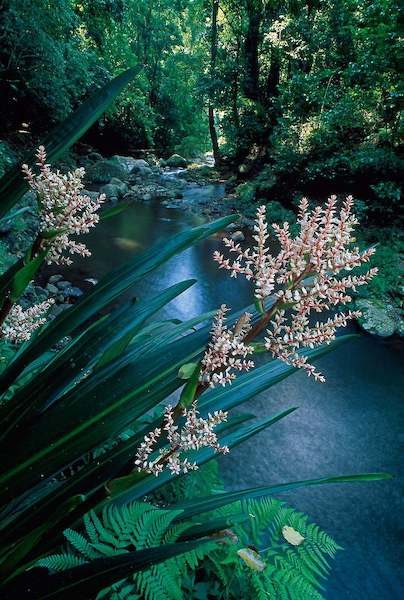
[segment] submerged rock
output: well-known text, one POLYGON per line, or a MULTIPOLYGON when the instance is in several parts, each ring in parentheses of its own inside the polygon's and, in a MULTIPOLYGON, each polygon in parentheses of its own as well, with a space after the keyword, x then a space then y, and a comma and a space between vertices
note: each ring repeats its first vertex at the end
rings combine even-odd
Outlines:
POLYGON ((402 315, 399 310, 387 301, 382 304, 372 299, 358 299, 355 304, 357 309, 362 311, 362 316, 359 320, 359 323, 363 329, 369 333, 385 338, 395 334, 400 335, 404 335, 404 320, 402 315))

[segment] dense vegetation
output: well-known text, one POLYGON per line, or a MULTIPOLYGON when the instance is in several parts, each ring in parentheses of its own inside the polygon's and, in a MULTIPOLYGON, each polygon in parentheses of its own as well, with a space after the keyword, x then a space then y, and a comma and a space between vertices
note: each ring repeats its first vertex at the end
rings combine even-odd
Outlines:
MULTIPOLYGON (((319 199, 331 193, 347 192, 355 196, 367 243, 384 242, 382 273, 393 263, 395 280, 403 241, 392 232, 400 227, 402 160, 400 156, 402 83, 400 79, 399 1, 393 0, 190 0, 161 0, 152 3, 141 0, 60 0, 55 11, 48 0, 3 0, 1 13, 0 88, 4 117, 0 126, 0 172, 43 133, 67 116, 85 97, 127 67, 142 66, 142 70, 103 119, 88 132, 83 140, 105 154, 134 154, 141 149, 153 148, 160 157, 176 152, 190 158, 213 147, 217 165, 222 167, 235 186, 240 210, 249 215, 258 203, 278 202, 289 210, 301 193, 319 199)), ((380 285, 391 292, 389 299, 399 308, 403 299, 388 279, 380 285)))
POLYGON ((255 174, 266 165, 255 186, 259 197, 290 201, 292 192, 303 188, 359 191, 371 200, 369 212, 377 212, 381 205, 390 209, 382 215, 388 221, 394 204, 398 204, 400 117, 399 43, 399 3, 394 0, 312 0, 308 1, 226 0, 161 0, 151 3, 140 0, 61 0, 55 12, 48 0, 4 0, 1 15, 2 42, 0 51, 1 93, 5 117, 1 124, 0 137, 24 144, 26 135, 37 135, 65 117, 90 92, 127 67, 143 64, 143 70, 103 121, 86 138, 109 154, 155 146, 160 153, 178 151, 189 155, 208 148, 209 124, 216 158, 239 168, 241 175, 255 174))

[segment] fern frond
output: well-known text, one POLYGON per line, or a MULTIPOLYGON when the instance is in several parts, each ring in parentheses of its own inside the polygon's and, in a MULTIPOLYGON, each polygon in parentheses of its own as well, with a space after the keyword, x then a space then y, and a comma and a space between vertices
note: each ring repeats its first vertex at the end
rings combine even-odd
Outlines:
POLYGON ((98 558, 101 556, 88 541, 83 535, 71 529, 64 530, 64 535, 66 539, 75 550, 86 559, 93 559, 98 558))
POLYGON ((68 553, 62 553, 60 554, 51 555, 39 560, 36 564, 38 566, 47 568, 52 571, 61 571, 79 566, 88 562, 82 558, 74 554, 68 553))

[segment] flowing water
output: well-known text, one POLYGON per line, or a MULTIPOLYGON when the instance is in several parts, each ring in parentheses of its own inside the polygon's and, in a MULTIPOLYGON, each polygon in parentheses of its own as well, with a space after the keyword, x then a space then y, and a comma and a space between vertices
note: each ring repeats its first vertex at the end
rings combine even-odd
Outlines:
MULTIPOLYGON (((402 480, 400 476, 400 446, 403 442, 404 407, 402 367, 403 350, 397 343, 379 341, 364 335, 360 340, 345 345, 317 362, 327 378, 326 384, 316 383, 301 373, 295 374, 242 407, 246 411, 260 416, 272 414, 291 406, 300 406, 297 411, 271 428, 245 443, 220 460, 227 488, 233 489, 340 474, 379 471, 389 471, 397 477, 391 481, 313 487, 283 494, 281 498, 308 514, 346 550, 338 554, 325 595, 328 600, 391 600, 403 597, 403 556, 399 554, 403 545, 402 480)), ((156 242, 203 222, 204 218, 189 211, 168 208, 156 203, 135 205, 100 225, 85 238, 94 255, 78 263, 65 276, 80 283, 85 278, 98 278, 156 242)), ((164 314, 185 319, 215 308, 224 302, 236 310, 250 303, 249 286, 242 280, 231 280, 211 259, 213 250, 219 247, 220 241, 219 236, 199 243, 151 274, 135 288, 135 294, 145 298, 183 279, 196 278, 198 283, 167 307, 164 314)), ((222 185, 211 185, 202 187, 187 186, 185 200, 209 199, 213 202, 225 193, 222 185)))

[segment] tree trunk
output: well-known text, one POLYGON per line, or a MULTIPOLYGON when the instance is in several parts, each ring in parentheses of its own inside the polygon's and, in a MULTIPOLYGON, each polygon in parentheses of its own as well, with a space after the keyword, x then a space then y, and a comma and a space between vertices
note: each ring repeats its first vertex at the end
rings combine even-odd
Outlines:
POLYGON ((244 47, 245 61, 245 67, 244 92, 247 98, 254 100, 258 100, 260 95, 259 84, 259 59, 258 52, 261 34, 260 30, 262 18, 262 9, 261 0, 248 0, 246 6, 247 10, 248 24, 244 47))
POLYGON ((210 74, 211 82, 209 94, 208 116, 209 120, 209 128, 212 146, 213 155, 216 167, 220 164, 221 159, 215 122, 214 109, 214 91, 216 75, 216 62, 218 41, 217 24, 217 20, 219 5, 219 0, 212 0, 211 34, 210 63, 210 74))

